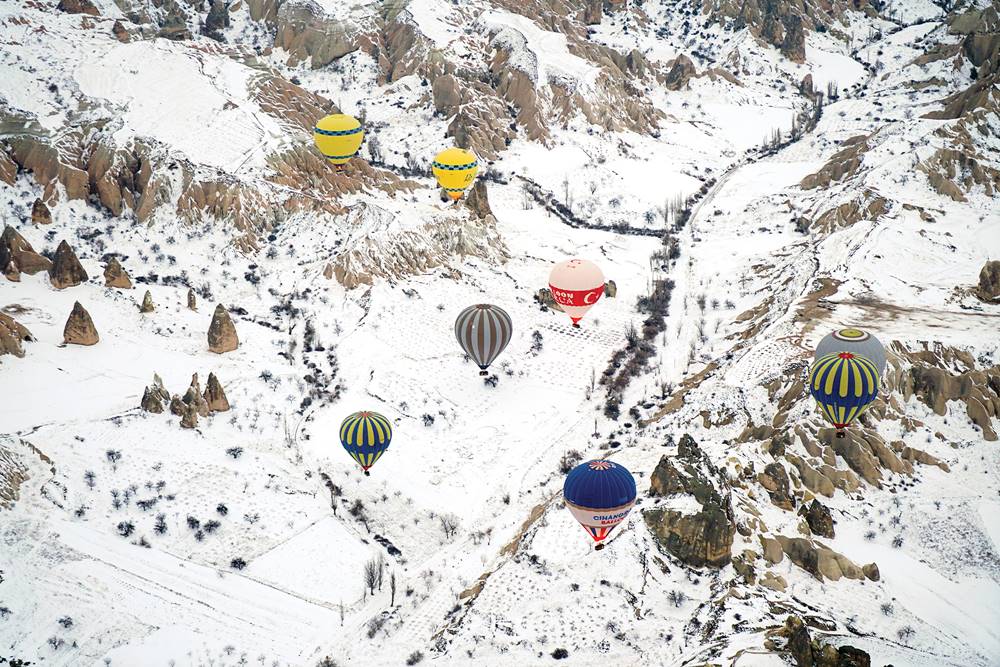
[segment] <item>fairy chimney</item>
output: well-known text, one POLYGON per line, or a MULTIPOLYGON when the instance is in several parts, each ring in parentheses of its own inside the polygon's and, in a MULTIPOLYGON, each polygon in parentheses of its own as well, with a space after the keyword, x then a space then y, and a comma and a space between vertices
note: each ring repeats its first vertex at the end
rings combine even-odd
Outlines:
POLYGON ((4 275, 9 281, 14 282, 20 282, 20 272, 17 267, 13 260, 10 260, 4 270, 4 275))
POLYGON ((77 300, 64 328, 64 343, 68 344, 83 345, 88 346, 96 344, 99 340, 99 335, 93 322, 90 315, 82 305, 77 300))
POLYGON ((210 351, 221 354, 238 349, 239 341, 235 327, 229 314, 222 304, 217 304, 207 336, 210 351))
POLYGON ((163 385, 162 379, 158 375, 154 373, 153 383, 145 388, 144 394, 140 406, 144 411, 155 413, 163 413, 166 404, 170 402, 170 396, 163 385))
POLYGON ((76 286, 88 280, 88 276, 82 265, 69 244, 63 239, 57 248, 55 258, 49 271, 50 282, 58 289, 76 286))
POLYGON ((228 400, 222 386, 217 377, 214 373, 210 373, 208 379, 204 394, 204 398, 212 412, 221 412, 228 411, 230 407, 228 400))
POLYGON ((206 417, 209 415, 209 406, 207 400, 203 397, 197 373, 193 374, 191 383, 185 394, 181 400, 189 408, 194 410, 199 416, 206 417))
POLYGON ((140 307, 140 313, 149 313, 154 312, 155 309, 150 290, 147 290, 144 295, 142 303, 140 307))
POLYGON ((51 212, 45 203, 40 199, 36 199, 33 204, 32 211, 32 222, 35 224, 50 224, 52 220, 51 212))
POLYGON ((104 271, 104 275, 106 283, 106 287, 112 287, 122 289, 131 289, 133 285, 129 275, 116 257, 112 257, 109 261, 104 271))
POLYGON ((36 252, 28 241, 12 227, 8 225, 0 236, 0 266, 4 269, 5 275, 25 273, 33 275, 41 271, 45 271, 51 268, 52 264, 50 260, 36 252))
POLYGON ((196 428, 198 424, 198 412, 195 406, 191 405, 185 405, 183 410, 182 417, 180 424, 182 428, 187 428, 189 429, 196 428))
POLYGON ((193 289, 189 288, 187 295, 187 306, 189 310, 195 311, 197 310, 196 299, 195 293, 193 289))
POLYGON ((35 340, 30 331, 7 314, 0 312, 0 356, 7 354, 11 354, 19 358, 24 356, 23 342, 35 340))

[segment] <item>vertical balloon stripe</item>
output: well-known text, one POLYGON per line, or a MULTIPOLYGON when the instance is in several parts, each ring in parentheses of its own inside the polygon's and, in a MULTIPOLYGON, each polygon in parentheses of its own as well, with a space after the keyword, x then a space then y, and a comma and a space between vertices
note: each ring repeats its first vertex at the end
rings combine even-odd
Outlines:
MULTIPOLYGON (((854 397, 861 397, 864 387, 862 383, 861 370, 860 364, 850 364, 850 370, 853 376, 853 381, 854 397)), ((844 367, 847 367, 846 363, 844 367)))

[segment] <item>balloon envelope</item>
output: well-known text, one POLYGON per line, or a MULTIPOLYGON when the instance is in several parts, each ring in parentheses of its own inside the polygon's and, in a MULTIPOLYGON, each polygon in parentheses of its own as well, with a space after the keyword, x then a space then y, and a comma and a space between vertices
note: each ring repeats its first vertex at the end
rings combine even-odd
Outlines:
POLYGON ((340 430, 340 437, 343 447, 359 464, 366 471, 373 466, 390 445, 392 434, 392 429, 389 420, 380 414, 372 411, 364 411, 351 414, 342 423, 340 430))
POLYGON ((549 278, 549 288, 554 299, 576 324, 593 305, 603 296, 604 290, 605 278, 599 267, 589 260, 573 259, 556 264, 551 271, 549 278))
POLYGON ((576 519, 589 533, 596 543, 606 539, 613 528, 624 520, 635 503, 637 493, 634 479, 630 472, 622 465, 608 460, 594 460, 579 464, 568 474, 564 484, 564 499, 568 508, 576 519))
POLYGON ((513 330, 512 321, 508 313, 499 307, 489 304, 476 304, 465 309, 457 316, 455 324, 455 335, 461 347, 473 360, 484 371, 506 347, 511 339, 513 330))
POLYGON ((478 170, 478 164, 476 156, 471 152, 458 148, 449 148, 437 154, 432 164, 432 171, 436 178, 438 183, 454 201, 461 198, 465 190, 472 182, 478 170))
POLYGON ((877 397, 879 376, 875 365, 868 359, 849 352, 840 352, 824 356, 815 362, 810 372, 809 385, 810 392, 819 405, 825 418, 839 429, 845 428, 865 411, 877 397))
POLYGON ((865 331, 855 328, 847 328, 830 333, 821 340, 817 346, 814 356, 815 360, 833 353, 848 352, 865 357, 873 363, 878 371, 880 378, 884 375, 887 361, 884 347, 876 337, 865 331))
POLYGON ((313 134, 314 142, 319 150, 329 162, 340 167, 356 155, 363 141, 364 133, 361 123, 354 117, 344 114, 333 114, 325 117, 316 123, 313 134))

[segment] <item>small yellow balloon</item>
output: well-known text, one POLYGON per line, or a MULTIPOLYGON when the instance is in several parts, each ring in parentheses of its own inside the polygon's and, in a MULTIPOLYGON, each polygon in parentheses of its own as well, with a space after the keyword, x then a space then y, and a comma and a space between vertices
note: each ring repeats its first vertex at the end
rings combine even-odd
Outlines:
POLYGON ((476 155, 466 150, 453 147, 440 152, 435 158, 432 164, 432 171, 440 185, 453 200, 458 200, 473 181, 478 171, 478 165, 476 155))
POLYGON ((364 131, 360 122, 354 117, 344 114, 333 114, 325 117, 315 124, 313 137, 316 146, 326 159, 339 169, 357 154, 364 137, 364 131))

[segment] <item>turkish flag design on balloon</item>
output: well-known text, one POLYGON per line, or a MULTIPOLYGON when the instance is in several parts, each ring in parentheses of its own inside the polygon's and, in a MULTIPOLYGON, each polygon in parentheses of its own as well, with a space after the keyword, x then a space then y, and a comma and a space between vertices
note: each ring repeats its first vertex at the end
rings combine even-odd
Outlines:
POLYGON ((593 305, 603 296, 605 280, 604 275, 596 264, 587 260, 571 259, 554 266, 549 276, 549 288, 554 299, 576 324, 593 305))

